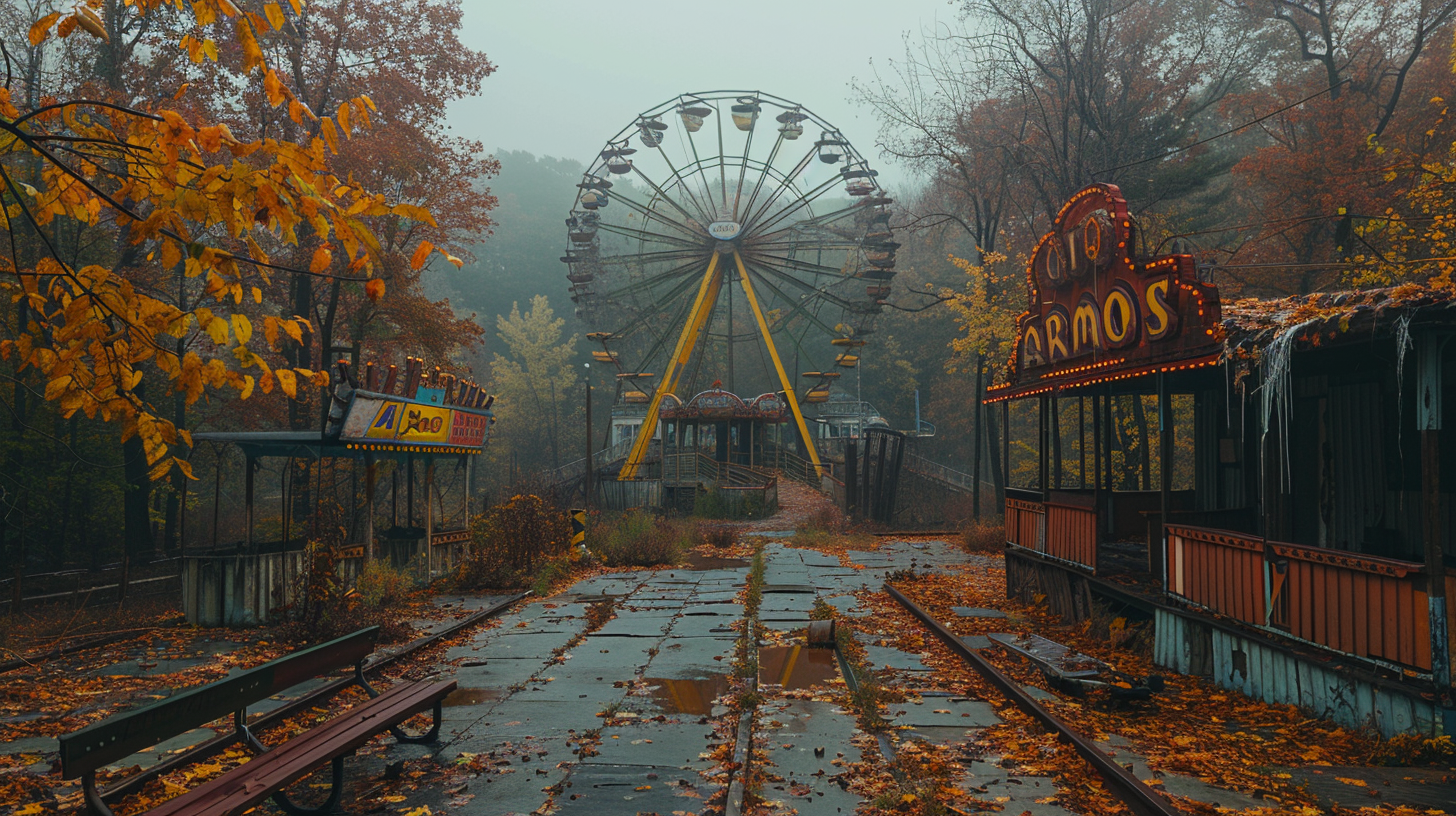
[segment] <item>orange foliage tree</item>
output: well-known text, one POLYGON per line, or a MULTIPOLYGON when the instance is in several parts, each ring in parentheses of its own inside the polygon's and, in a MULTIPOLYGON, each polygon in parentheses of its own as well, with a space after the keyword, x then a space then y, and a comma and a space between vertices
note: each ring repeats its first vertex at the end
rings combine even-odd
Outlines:
MULTIPOLYGON (((0 355, 12 365, 12 418, 23 427, 28 405, 43 398, 64 418, 80 415, 114 424, 134 454, 127 457, 129 481, 190 472, 183 455, 192 440, 177 418, 208 392, 238 400, 277 390, 292 400, 329 383, 322 356, 305 355, 322 316, 311 301, 278 299, 278 290, 324 280, 333 303, 356 298, 359 309, 383 314, 398 300, 418 310, 417 273, 436 254, 451 261, 449 231, 430 214, 437 188, 457 191, 466 181, 431 185, 429 166, 415 166, 413 184, 350 172, 344 152, 374 124, 399 127, 367 93, 367 82, 338 82, 327 95, 305 98, 275 65, 280 53, 267 53, 278 38, 295 38, 309 13, 300 1, 235 4, 229 0, 90 0, 34 20, 20 41, 3 39, 6 85, 0 89, 0 186, 6 254, 0 254, 0 287, 13 305, 0 334, 0 355), (93 76, 64 84, 66 96, 40 93, 40 55, 48 48, 63 49, 68 61, 90 60, 93 76), (205 80, 226 58, 232 84, 208 96, 205 80), (240 92, 264 127, 246 127, 246 118, 226 113, 240 92), (386 297, 390 277, 414 281, 386 297), (143 65, 134 57, 147 49, 155 55, 143 65)), ((146 527, 145 499, 136 518, 128 501, 127 527, 146 527)), ((295 76, 300 61, 283 53, 295 76)), ((467 211, 479 217, 489 201, 467 211)))

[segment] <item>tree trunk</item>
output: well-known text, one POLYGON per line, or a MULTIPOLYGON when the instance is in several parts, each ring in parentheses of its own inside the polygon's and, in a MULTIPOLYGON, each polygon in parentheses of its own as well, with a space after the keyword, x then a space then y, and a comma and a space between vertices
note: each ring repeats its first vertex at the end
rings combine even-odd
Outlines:
MULTIPOLYGON (((154 546, 151 535, 149 513, 151 490, 148 464, 143 443, 138 434, 134 434, 123 444, 124 476, 127 485, 124 493, 123 522, 125 549, 128 554, 142 556, 149 554, 154 546)), ((142 383, 134 390, 139 399, 145 399, 146 384, 142 383)))
POLYGON ((1149 427, 1141 395, 1134 395, 1132 399, 1133 403, 1133 414, 1138 436, 1139 454, 1141 469, 1141 490, 1151 490, 1151 465, 1149 427))
POLYGON ((986 414, 983 403, 984 393, 985 353, 978 353, 977 360, 975 386, 973 459, 972 470, 974 490, 973 497, 973 517, 979 518, 981 514, 982 449, 986 430, 984 421, 986 414))

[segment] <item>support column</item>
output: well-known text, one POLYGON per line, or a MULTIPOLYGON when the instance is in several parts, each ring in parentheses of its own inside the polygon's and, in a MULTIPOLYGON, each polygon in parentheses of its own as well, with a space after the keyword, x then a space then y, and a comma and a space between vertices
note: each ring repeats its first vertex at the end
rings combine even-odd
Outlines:
POLYGON ((434 530, 434 490, 435 462, 432 455, 427 462, 425 472, 425 505, 424 521, 427 573, 427 582, 434 579, 435 567, 434 551, 432 537, 434 530))
POLYGON ((715 251, 700 284, 697 296, 659 385, 655 391, 626 462, 618 475, 618 481, 635 479, 656 430, 661 402, 665 394, 674 393, 682 371, 686 365, 701 333, 706 329, 722 285, 722 277, 719 271, 720 254, 715 251))
POLYGON ((1417 425, 1421 433, 1422 529, 1427 580, 1427 591, 1433 680, 1449 699, 1452 678, 1448 625, 1440 493, 1440 436, 1442 428, 1442 359, 1445 342, 1450 338, 1427 334, 1419 337, 1417 346, 1419 371, 1417 395, 1417 425))
POLYGON ((740 281, 781 384, 793 416, 807 455, 814 467, 816 479, 824 476, 824 468, 819 458, 813 438, 809 434, 793 385, 787 375, 777 351, 741 255, 735 249, 734 259, 739 275, 740 281))
POLYGON ((366 565, 374 560, 374 514, 375 510, 376 464, 372 453, 366 453, 364 457, 365 465, 365 510, 363 560, 366 565))
POLYGON ((1043 501, 1048 491, 1048 421, 1049 401, 1047 396, 1040 396, 1038 400, 1038 489, 1043 495, 1043 501))
POLYGON ((1160 372, 1157 376, 1160 444, 1160 530, 1150 543, 1149 560, 1149 569, 1152 575, 1161 577, 1163 586, 1167 587, 1167 577, 1165 573, 1166 529, 1169 519, 1171 487, 1172 483, 1173 435, 1171 401, 1166 374, 1160 372))

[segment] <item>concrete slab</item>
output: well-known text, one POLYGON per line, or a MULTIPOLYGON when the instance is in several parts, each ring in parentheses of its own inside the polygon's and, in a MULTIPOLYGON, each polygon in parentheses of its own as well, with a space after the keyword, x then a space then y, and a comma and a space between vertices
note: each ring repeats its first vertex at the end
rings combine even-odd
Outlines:
POLYGON ((854 717, 833 704, 815 701, 796 700, 765 706, 759 722, 766 723, 762 728, 760 740, 783 783, 771 783, 769 799, 781 799, 802 814, 854 814, 862 800, 840 786, 837 780, 844 770, 832 764, 840 751, 849 752, 850 741, 856 730, 854 717))
POLYGON ((507 689, 516 684, 526 682, 543 666, 543 660, 532 658, 491 658, 483 661, 478 660, 472 665, 456 668, 454 674, 459 686, 487 689, 507 689))
POLYGON ((681 769, 712 767, 711 761, 704 756, 717 742, 710 726, 692 723, 653 722, 618 726, 603 727, 597 754, 581 761, 583 765, 651 766, 681 769))
POLYGON ((701 812, 703 801, 717 792, 715 788, 701 785, 702 779, 694 772, 668 767, 656 767, 639 765, 619 766, 594 764, 573 766, 556 800, 554 814, 598 816, 635 816, 654 813, 667 814, 677 811, 701 812))
POLYGON ((1070 816, 1074 812, 1065 809, 1054 803, 1042 803, 1037 801, 1049 798, 1059 791, 1054 781, 1048 778, 1014 774, 998 765, 999 757, 988 757, 983 761, 973 761, 965 764, 966 772, 959 786, 983 800, 1001 801, 1003 813, 1031 814, 1031 816, 1070 816), (999 797, 1007 797, 1003 802, 999 797))
MULTIPOLYGON (((565 645, 577 633, 573 631, 555 630, 544 632, 526 632, 503 635, 489 639, 482 649, 460 653, 458 656, 465 658, 465 662, 476 660, 488 661, 492 659, 507 658, 543 660, 549 658, 554 650, 565 645)), ((447 653, 447 658, 455 656, 447 653)))
POLYGON ((724 616, 735 619, 743 616, 743 605, 739 603, 703 603, 699 602, 685 605, 681 609, 685 616, 696 616, 703 615, 724 616))
POLYGON ((671 637, 662 641, 657 654, 648 665, 646 673, 654 676, 681 679, 703 678, 723 673, 731 667, 731 659, 736 639, 732 637, 671 637))
POLYGON ((684 616, 674 621, 669 631, 670 637, 731 637, 735 635, 732 625, 737 619, 724 616, 684 616))
POLYGON ((554 763, 536 763, 500 769, 507 772, 485 774, 469 781, 466 791, 472 797, 457 807, 451 807, 447 812, 463 816, 524 816, 535 813, 550 797, 546 789, 564 781, 568 775, 568 769, 554 767, 554 763))
POLYGON ((931 670, 921 662, 919 656, 896 649, 887 647, 868 644, 864 646, 867 661, 877 670, 884 668, 888 668, 900 671, 917 672, 926 672, 931 670))
POLYGON ((888 707, 887 717, 898 726, 968 728, 986 727, 1003 722, 991 705, 983 701, 962 698, 928 697, 917 701, 893 704, 888 707))
POLYGON ((609 621, 594 633, 594 637, 661 637, 671 624, 677 613, 664 611, 644 611, 640 612, 619 612, 617 617, 609 621))
POLYGON ((1006 618, 1006 612, 996 609, 972 607, 956 606, 951 609, 957 616, 971 618, 1006 618))

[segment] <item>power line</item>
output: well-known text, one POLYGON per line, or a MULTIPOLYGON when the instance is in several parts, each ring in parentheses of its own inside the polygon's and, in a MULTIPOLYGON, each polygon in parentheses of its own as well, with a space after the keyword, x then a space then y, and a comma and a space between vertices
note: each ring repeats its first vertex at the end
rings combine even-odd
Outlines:
POLYGON ((1117 171, 1165 159, 1220 138, 1236 133, 1328 93, 1352 81, 1347 78, 1329 87, 1288 105, 1230 129, 1160 155, 1120 165, 1093 173, 1094 177, 1104 176, 1117 171))

